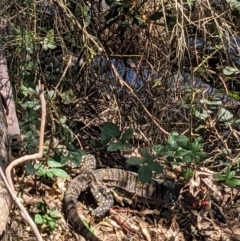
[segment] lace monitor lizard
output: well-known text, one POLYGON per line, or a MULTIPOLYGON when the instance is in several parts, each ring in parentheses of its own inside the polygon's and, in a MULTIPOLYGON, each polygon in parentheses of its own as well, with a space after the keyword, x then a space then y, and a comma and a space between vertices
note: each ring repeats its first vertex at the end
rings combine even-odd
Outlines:
POLYGON ((64 199, 64 207, 67 219, 76 232, 80 234, 88 240, 95 241, 102 241, 92 233, 84 224, 77 211, 77 201, 80 194, 85 191, 89 191, 92 195, 98 207, 92 212, 95 217, 103 217, 109 210, 113 206, 114 202, 112 193, 109 191, 112 187, 117 194, 119 189, 125 195, 136 202, 143 202, 157 206, 161 206, 162 204, 176 201, 179 195, 182 185, 169 180, 159 179, 152 179, 146 184, 142 185, 139 181, 136 173, 124 170, 111 168, 107 169, 96 169, 96 158, 92 155, 86 155, 82 157, 81 167, 81 174, 79 175, 71 181, 67 189, 64 199))

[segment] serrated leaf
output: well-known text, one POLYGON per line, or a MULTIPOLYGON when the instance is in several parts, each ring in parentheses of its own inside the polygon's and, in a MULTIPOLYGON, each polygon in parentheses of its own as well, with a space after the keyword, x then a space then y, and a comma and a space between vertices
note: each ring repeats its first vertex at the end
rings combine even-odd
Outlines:
POLYGON ((63 178, 67 178, 68 176, 68 175, 64 170, 56 168, 54 169, 54 168, 48 171, 50 172, 57 177, 63 178))
POLYGON ((133 133, 133 129, 130 128, 126 130, 123 134, 121 140, 122 142, 126 142, 130 140, 131 137, 132 139, 133 133))
POLYGON ((139 168, 138 172, 139 180, 143 183, 147 183, 152 177, 152 170, 147 167, 149 166, 143 166, 139 168))
POLYGON ((107 147, 107 151, 111 152, 116 151, 121 148, 122 148, 122 146, 123 144, 118 142, 116 143, 112 143, 107 147))
POLYGON ((34 222, 37 224, 43 224, 44 223, 44 219, 43 219, 42 215, 38 214, 35 214, 34 218, 34 222))
POLYGON ((54 167, 52 168, 57 167, 61 167, 65 164, 63 164, 59 162, 54 160, 55 159, 49 158, 47 162, 47 163, 49 167, 54 167))
POLYGON ((226 184, 231 187, 236 187, 234 186, 240 185, 240 180, 236 178, 231 178, 233 179, 227 180, 225 182, 226 184))
POLYGON ((125 161, 127 162, 125 163, 132 165, 140 165, 144 163, 142 158, 136 157, 131 157, 125 161))
POLYGON ((156 12, 152 14, 149 18, 151 21, 155 21, 158 20, 163 17, 163 12, 156 12))

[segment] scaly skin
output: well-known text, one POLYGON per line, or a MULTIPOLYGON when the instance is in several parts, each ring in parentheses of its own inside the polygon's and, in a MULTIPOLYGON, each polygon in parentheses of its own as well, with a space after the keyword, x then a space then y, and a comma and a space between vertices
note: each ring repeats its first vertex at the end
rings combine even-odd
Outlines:
POLYGON ((90 191, 97 204, 97 208, 93 211, 93 215, 97 217, 103 217, 114 204, 113 197, 109 189, 113 187, 116 193, 120 189, 129 199, 134 199, 138 202, 145 202, 149 204, 153 204, 159 206, 165 202, 173 202, 177 200, 182 185, 166 180, 151 179, 148 183, 143 185, 139 183, 137 174, 132 172, 119 169, 109 168, 111 169, 100 169, 94 170, 96 163, 95 157, 91 155, 87 155, 83 157, 82 165, 85 172, 79 175, 71 181, 64 198, 65 208, 67 218, 76 231, 87 239, 93 241, 101 241, 99 238, 92 234, 84 224, 77 212, 77 204, 78 196, 85 191, 90 191))

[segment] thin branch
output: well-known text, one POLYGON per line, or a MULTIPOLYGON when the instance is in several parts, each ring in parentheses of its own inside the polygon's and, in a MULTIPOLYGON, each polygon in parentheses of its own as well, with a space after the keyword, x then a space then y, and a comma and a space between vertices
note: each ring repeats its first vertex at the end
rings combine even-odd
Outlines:
POLYGON ((31 218, 26 210, 22 204, 19 200, 15 193, 13 192, 7 180, 1 167, 0 168, 0 175, 3 181, 4 182, 7 189, 13 200, 20 210, 20 212, 22 216, 28 223, 31 227, 38 241, 43 241, 43 240, 37 228, 37 227, 31 218))
POLYGON ((40 84, 40 80, 39 83, 40 97, 42 113, 41 116, 41 124, 40 129, 39 144, 39 148, 38 153, 30 155, 26 155, 22 157, 17 159, 10 163, 6 169, 6 177, 10 186, 13 191, 14 189, 14 187, 13 182, 11 176, 11 172, 13 168, 20 164, 22 164, 30 160, 33 160, 42 158, 43 154, 44 135, 45 126, 46 116, 46 104, 44 96, 44 89, 43 85, 40 84))
POLYGON ((111 61, 111 66, 115 76, 118 81, 119 79, 119 81, 122 86, 124 85, 131 93, 134 97, 140 104, 144 110, 146 112, 153 122, 164 134, 169 135, 170 133, 166 131, 166 130, 162 128, 156 120, 154 116, 152 116, 152 115, 147 109, 141 100, 134 92, 130 86, 126 83, 118 73, 113 63, 111 61))

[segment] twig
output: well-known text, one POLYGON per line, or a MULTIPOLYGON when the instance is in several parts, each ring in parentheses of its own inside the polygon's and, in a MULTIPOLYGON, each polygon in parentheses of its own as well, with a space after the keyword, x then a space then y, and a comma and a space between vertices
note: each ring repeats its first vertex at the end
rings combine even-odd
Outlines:
MULTIPOLYGON (((169 135, 169 132, 168 132, 160 126, 158 122, 156 121, 155 117, 151 115, 151 114, 147 109, 141 100, 134 92, 130 86, 126 83, 118 73, 113 63, 111 62, 111 66, 115 76, 118 81, 119 79, 119 81, 122 86, 124 85, 131 93, 141 105, 144 110, 148 115, 154 123, 164 134, 169 135)), ((112 60, 108 60, 110 61, 112 60)))
POLYGON ((44 88, 42 84, 42 87, 39 80, 39 87, 40 95, 41 107, 42 111, 41 118, 40 135, 39 138, 39 148, 38 153, 30 155, 26 155, 22 157, 17 159, 10 163, 6 169, 6 177, 9 184, 12 190, 14 190, 14 187, 13 182, 11 177, 11 173, 12 169, 18 165, 26 162, 27 161, 41 158, 43 154, 44 135, 45 124, 46 116, 46 105, 44 95, 44 88))
POLYGON ((37 227, 33 221, 24 207, 21 203, 16 195, 12 190, 7 180, 1 167, 0 168, 0 175, 2 179, 5 184, 7 189, 13 200, 16 204, 20 210, 20 212, 23 218, 26 220, 33 230, 34 233, 38 241, 43 241, 43 240, 37 228, 37 227))

